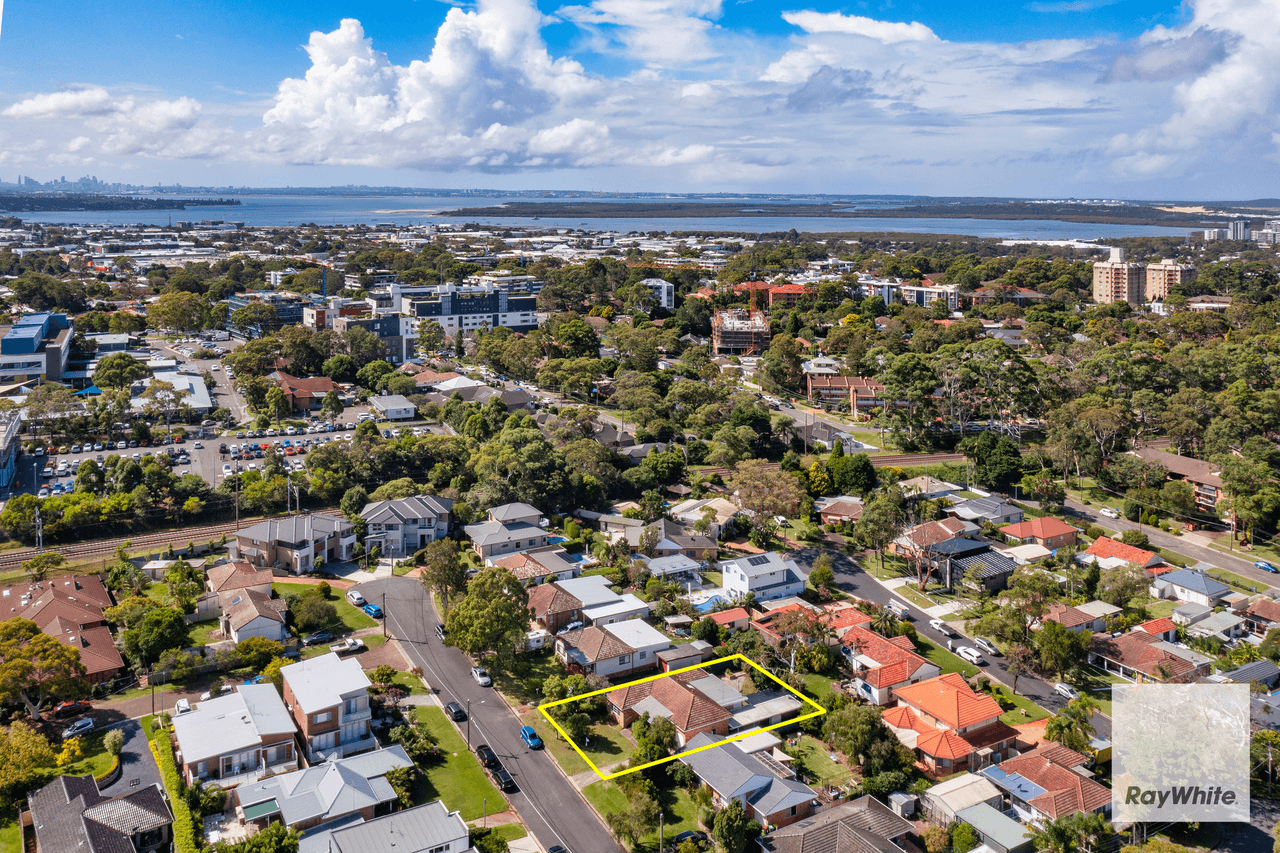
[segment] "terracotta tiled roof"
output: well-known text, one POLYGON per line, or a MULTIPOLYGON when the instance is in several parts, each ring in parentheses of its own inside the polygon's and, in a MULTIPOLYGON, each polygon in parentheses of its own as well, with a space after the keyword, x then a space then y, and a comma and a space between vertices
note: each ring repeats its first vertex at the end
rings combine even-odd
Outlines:
POLYGON ((710 618, 719 625, 726 625, 736 621, 749 618, 749 613, 745 608, 740 607, 709 614, 710 618))
POLYGON ((1090 647, 1091 651, 1119 664, 1154 678, 1160 678, 1156 667, 1164 666, 1170 677, 1183 676, 1195 670, 1195 664, 1155 645, 1161 641, 1159 637, 1140 631, 1132 631, 1115 638, 1105 634, 1096 634, 1090 647))
POLYGON ((1156 635, 1162 635, 1169 631, 1175 631, 1177 627, 1175 623, 1168 617, 1163 617, 1140 624, 1137 628, 1149 634, 1156 635))
POLYGON ((718 722, 729 719, 731 714, 700 691, 688 684, 682 684, 672 679, 663 679, 656 680, 650 696, 671 711, 671 721, 680 732, 688 732, 718 722))
POLYGON ((1106 537, 1100 537, 1089 546, 1085 553, 1101 559, 1114 558, 1144 566, 1153 559, 1158 557, 1155 553, 1131 546, 1106 537))
POLYGON ((573 611, 581 608, 583 602, 553 583, 536 586, 529 592, 528 601, 529 608, 537 619, 545 614, 555 614, 573 611))
POLYGON ((841 639, 843 645, 852 649, 856 655, 864 656, 879 664, 862 675, 863 680, 875 688, 890 687, 907 682, 921 667, 927 665, 928 661, 905 648, 897 640, 906 640, 909 647, 911 641, 905 637, 889 640, 876 633, 860 627, 850 627, 841 639))
POLYGON ((953 760, 969 756, 973 751, 972 746, 963 738, 949 730, 936 729, 929 732, 920 734, 916 742, 916 747, 923 753, 936 758, 944 758, 953 760))
POLYGON ((208 587, 211 591, 217 593, 238 589, 242 589, 272 584, 273 574, 270 569, 260 569, 247 562, 232 562, 211 567, 207 572, 208 587))
POLYGON ((1042 747, 1032 752, 1007 759, 999 766, 1004 773, 1017 773, 1047 792, 1029 801, 1032 806, 1052 819, 1082 811, 1091 812, 1104 806, 1111 801, 1111 791, 1097 783, 1052 760, 1051 751, 1042 747))
POLYGON ((1082 532, 1080 530, 1056 518, 1049 516, 1043 517, 1001 527, 998 532, 1013 538, 1024 539, 1030 538, 1045 539, 1082 532))
POLYGON ((1280 602, 1269 599, 1261 599, 1251 603, 1246 612, 1257 620, 1265 621, 1275 623, 1280 623, 1280 602))
POLYGON ((591 662, 612 658, 631 653, 635 650, 610 633, 593 625, 584 629, 568 633, 557 638, 568 646, 579 650, 591 662))
POLYGON ((1065 628, 1073 628, 1093 622, 1093 617, 1088 614, 1073 607, 1057 602, 1053 602, 1046 606, 1046 614, 1042 617, 1042 621, 1052 621, 1057 622, 1065 628))
POLYGON ((851 606, 828 612, 823 616, 823 621, 836 632, 838 636, 842 636, 849 628, 866 625, 872 621, 871 616, 851 606))
POLYGON ((900 729, 927 730, 918 727, 928 727, 908 706, 899 705, 882 710, 882 717, 886 724, 900 729))
POLYGON ((958 673, 948 673, 935 678, 895 689, 895 694, 900 701, 938 720, 953 729, 967 727, 986 720, 999 717, 1002 712, 998 704, 989 696, 976 694, 958 673))
POLYGON ((929 522, 919 525, 904 533, 901 539, 917 548, 921 548, 953 539, 963 533, 965 529, 964 522, 954 518, 950 518, 942 520, 929 522))
POLYGON ((88 677, 103 672, 111 672, 124 668, 124 662, 115 644, 110 629, 105 626, 54 633, 46 627, 44 631, 51 634, 65 644, 76 648, 80 654, 80 661, 85 666, 88 677))

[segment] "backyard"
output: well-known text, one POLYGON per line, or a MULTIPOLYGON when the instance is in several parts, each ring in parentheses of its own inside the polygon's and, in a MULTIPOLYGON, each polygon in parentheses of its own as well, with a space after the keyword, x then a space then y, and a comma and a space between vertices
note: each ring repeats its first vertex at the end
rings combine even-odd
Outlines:
POLYGON ((16 817, 0 823, 0 853, 22 853, 22 834, 20 826, 16 817))
POLYGON ((837 761, 833 761, 826 746, 815 738, 808 735, 801 735, 796 745, 788 747, 786 751, 795 758, 795 766, 803 771, 801 780, 814 787, 838 787, 850 781, 854 775, 852 770, 837 761))
POLYGON ((504 797, 492 784, 477 758, 468 748, 461 735, 446 718, 442 709, 434 706, 417 706, 417 720, 437 737, 443 756, 442 760, 423 769, 416 780, 413 795, 415 805, 440 799, 459 812, 465 821, 481 820, 485 814, 505 811, 508 806, 504 797))

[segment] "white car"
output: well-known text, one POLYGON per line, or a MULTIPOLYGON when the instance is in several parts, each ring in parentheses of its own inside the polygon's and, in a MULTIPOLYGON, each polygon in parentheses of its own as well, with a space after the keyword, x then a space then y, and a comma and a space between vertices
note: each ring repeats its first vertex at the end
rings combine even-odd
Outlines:
POLYGON ((1121 516, 1118 511, 1110 507, 1104 507, 1098 511, 1102 516, 1113 519, 1117 519, 1121 516))
POLYGON ((1060 682, 1053 685, 1054 692, 1070 700, 1076 700, 1080 695, 1078 690, 1072 686, 1064 682, 1060 682))
POLYGON ((352 589, 346 593, 347 600, 353 605, 357 607, 363 607, 367 602, 361 593, 358 590, 352 589))
POLYGON ((928 624, 930 628, 947 637, 953 636, 953 632, 948 623, 940 619, 931 619, 928 624))
POLYGON ((485 669, 480 667, 473 667, 470 672, 473 678, 480 687, 487 687, 491 686, 492 682, 490 677, 485 669))
POLYGON ((77 721, 67 728, 63 730, 62 736, 65 740, 93 730, 95 726, 93 718, 84 718, 77 721))
POLYGON ((222 472, 223 476, 230 476, 233 472, 232 466, 229 464, 224 464, 222 467, 222 472))
POLYGON ((955 653, 966 661, 980 666, 985 664, 985 661, 981 654, 975 649, 967 646, 960 646, 955 649, 955 653))

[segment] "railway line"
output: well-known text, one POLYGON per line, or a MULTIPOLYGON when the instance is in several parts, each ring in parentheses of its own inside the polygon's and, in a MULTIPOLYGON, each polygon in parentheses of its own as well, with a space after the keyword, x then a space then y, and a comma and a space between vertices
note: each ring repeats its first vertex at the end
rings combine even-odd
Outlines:
POLYGON ((898 454, 869 456, 873 467, 909 467, 932 464, 959 462, 964 461, 966 457, 960 453, 938 453, 934 454, 898 454))

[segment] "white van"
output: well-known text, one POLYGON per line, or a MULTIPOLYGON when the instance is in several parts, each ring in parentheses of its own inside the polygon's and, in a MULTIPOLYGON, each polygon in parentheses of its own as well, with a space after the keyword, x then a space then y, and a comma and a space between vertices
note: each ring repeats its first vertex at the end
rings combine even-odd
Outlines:
POLYGON ((896 600, 890 600, 884 607, 901 619, 908 619, 910 614, 906 605, 896 600))

